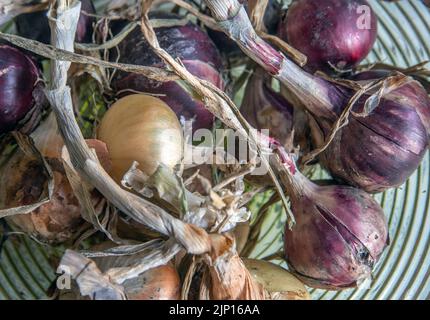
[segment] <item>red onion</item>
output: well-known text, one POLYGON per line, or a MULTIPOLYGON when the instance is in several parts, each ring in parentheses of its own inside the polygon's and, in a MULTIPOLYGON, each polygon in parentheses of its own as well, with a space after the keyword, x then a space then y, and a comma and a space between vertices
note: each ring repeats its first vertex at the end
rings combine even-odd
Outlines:
MULTIPOLYGON (((335 83, 307 73, 278 51, 269 45, 256 34, 242 5, 236 0, 204 0, 210 8, 213 16, 222 30, 238 43, 243 51, 255 62, 282 83, 288 90, 294 101, 308 110, 316 121, 311 121, 314 139, 317 145, 326 147, 326 142, 330 141, 329 147, 325 148, 320 158, 325 166, 336 177, 370 192, 376 192, 400 185, 417 169, 429 144, 430 130, 430 99, 422 85, 410 78, 404 77, 400 74, 383 82, 386 90, 382 90, 380 99, 364 94, 352 107, 352 113, 348 115, 345 108, 356 93, 356 86, 338 81, 335 83), (334 124, 340 124, 340 115, 347 116, 348 123, 342 122, 343 127, 335 131, 334 124), (337 132, 333 139, 327 139, 333 137, 332 132, 337 132)), ((308 21, 305 16, 300 19, 308 21)), ((320 5, 320 1, 312 3, 320 5)))
POLYGON ((297 0, 292 3, 278 29, 279 36, 308 57, 308 70, 312 71, 321 70, 327 72, 333 71, 333 66, 337 69, 348 69, 356 65, 366 57, 372 48, 376 39, 377 29, 377 17, 366 0, 297 0), (366 11, 360 9, 367 5, 369 26, 365 25, 366 11))
POLYGON ((371 196, 357 188, 347 186, 335 185, 319 186, 310 181, 298 171, 292 159, 287 155, 288 166, 286 184, 291 202, 291 208, 296 220, 296 224, 291 231, 287 226, 285 233, 285 255, 291 269, 305 284, 315 287, 331 289, 341 289, 358 285, 362 281, 370 276, 373 267, 378 260, 389 241, 387 222, 382 209, 379 205, 371 196))
POLYGON ((283 144, 285 144, 291 136, 291 132, 293 128, 293 107, 283 96, 272 89, 269 84, 270 78, 265 71, 261 69, 257 69, 252 75, 248 81, 241 107, 241 112, 247 121, 255 128, 260 130, 269 128, 269 135, 283 144))
MULTIPOLYGON (((47 10, 43 10, 19 15, 15 19, 16 26, 18 34, 26 38, 32 39, 46 44, 50 44, 50 29, 47 14, 47 10)), ((95 9, 91 0, 81 0, 81 14, 79 18, 76 32, 75 41, 79 43, 87 43, 92 42, 92 26, 96 19, 84 13, 95 14, 95 9)))
MULTIPOLYGON (((320 156, 320 160, 333 176, 350 184, 361 188, 369 192, 377 192, 401 185, 418 168, 429 145, 430 129, 430 99, 426 91, 419 82, 408 77, 409 82, 385 94, 376 104, 373 109, 368 115, 360 116, 370 95, 364 95, 354 106, 350 115, 348 124, 339 130, 327 149, 320 156)), ((333 126, 355 92, 345 85, 330 82, 319 77, 308 74, 292 62, 286 59, 283 65, 284 69, 280 77, 290 91, 314 117, 317 125, 313 127, 312 134, 317 146, 321 145, 331 132, 333 126)))
POLYGON ((39 75, 39 71, 32 59, 22 52, 15 48, 7 45, 0 45, 0 134, 16 129, 20 121, 24 119, 30 112, 33 107, 38 104, 38 94, 41 93, 40 87, 37 83, 39 75))
MULTIPOLYGON (((209 37, 197 26, 190 22, 185 25, 154 28, 161 47, 175 58, 179 58, 184 65, 192 74, 213 84, 222 89, 224 85, 221 75, 222 61, 218 51, 209 37)), ((200 128, 211 128, 214 117, 204 106, 202 102, 189 94, 180 82, 157 82, 140 75, 123 72, 118 72, 112 80, 112 86, 116 92, 121 91, 119 95, 132 94, 136 91, 155 94, 160 94, 159 98, 168 104, 175 112, 179 119, 182 115, 185 119, 195 119, 193 130, 200 128)), ((120 54, 118 62, 150 66, 161 66, 164 64, 152 50, 144 38, 139 28, 135 28, 118 46, 120 54)))

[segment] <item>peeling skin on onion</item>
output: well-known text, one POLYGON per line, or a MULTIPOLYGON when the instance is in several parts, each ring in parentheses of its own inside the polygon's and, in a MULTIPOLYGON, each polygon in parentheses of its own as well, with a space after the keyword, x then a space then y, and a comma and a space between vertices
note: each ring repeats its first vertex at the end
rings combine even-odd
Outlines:
POLYGON ((127 299, 132 300, 180 300, 180 295, 181 285, 179 275, 174 267, 167 265, 166 265, 148 270, 136 278, 131 279, 124 282, 123 285, 125 288, 127 299))

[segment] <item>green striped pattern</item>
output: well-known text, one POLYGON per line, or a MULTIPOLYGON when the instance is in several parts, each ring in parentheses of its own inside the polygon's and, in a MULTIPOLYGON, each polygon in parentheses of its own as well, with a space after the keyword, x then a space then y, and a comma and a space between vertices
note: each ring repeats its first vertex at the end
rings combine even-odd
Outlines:
POLYGON ((40 245, 25 236, 11 236, 11 240, 6 241, 1 253, 0 268, 0 300, 9 299, 38 299, 46 297, 46 290, 55 278, 55 274, 53 268, 49 263, 52 250, 46 247, 40 245))

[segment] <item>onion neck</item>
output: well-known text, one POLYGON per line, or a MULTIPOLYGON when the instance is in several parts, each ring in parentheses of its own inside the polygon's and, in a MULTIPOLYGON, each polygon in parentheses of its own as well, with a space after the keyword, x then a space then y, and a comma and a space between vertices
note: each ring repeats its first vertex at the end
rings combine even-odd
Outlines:
POLYGON ((310 74, 303 70, 303 69, 287 58, 285 58, 277 78, 286 86, 290 92, 294 94, 308 111, 312 113, 314 116, 327 118, 336 117, 336 107, 335 102, 344 100, 343 92, 335 85, 325 80, 310 74))
POLYGON ((272 139, 271 143, 273 149, 277 154, 280 161, 279 174, 284 184, 288 191, 290 197, 298 199, 305 195, 311 195, 319 187, 301 173, 298 168, 293 154, 286 152, 284 148, 275 140, 272 139))

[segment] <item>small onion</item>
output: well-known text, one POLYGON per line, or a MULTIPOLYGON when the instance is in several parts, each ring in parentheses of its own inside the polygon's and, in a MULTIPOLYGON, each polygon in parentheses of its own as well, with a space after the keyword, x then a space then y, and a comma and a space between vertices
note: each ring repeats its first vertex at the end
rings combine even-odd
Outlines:
POLYGON ((307 285, 320 288, 333 289, 342 289, 356 286, 366 279, 370 277, 372 269, 382 254, 389 241, 387 222, 381 207, 370 195, 357 188, 338 185, 316 185, 310 181, 298 171, 293 159, 289 158, 286 162, 288 168, 287 172, 286 183, 291 203, 291 209, 296 219, 296 225, 290 230, 287 226, 285 233, 285 255, 291 271, 301 279, 307 285))
POLYGON ((0 134, 17 129, 20 121, 27 117, 30 112, 39 102, 37 98, 37 93, 41 91, 40 85, 38 83, 39 71, 32 59, 16 48, 6 45, 0 45, 0 134))
MULTIPOLYGON (((189 72, 198 77, 211 83, 221 89, 225 88, 221 73, 224 65, 217 49, 208 36, 197 26, 190 22, 185 25, 155 28, 155 33, 161 46, 175 59, 179 59, 189 72)), ((181 81, 159 82, 149 79, 141 75, 122 72, 116 73, 112 81, 112 86, 116 92, 121 92, 120 96, 135 91, 156 94, 160 94, 160 99, 169 105, 179 118, 183 117, 188 120, 194 119, 193 129, 206 128, 212 128, 214 117, 205 107, 201 99, 190 95, 181 81)), ((141 32, 140 28, 136 28, 118 45, 119 53, 119 62, 140 65, 161 67, 163 63, 152 50, 141 32)), ((179 17, 169 15, 166 20, 179 17)), ((111 58, 116 60, 116 54, 111 58)))
POLYGON ((348 69, 354 67, 365 58, 371 50, 376 39, 377 29, 377 18, 367 0, 296 0, 291 4, 286 15, 280 24, 278 32, 279 36, 308 57, 307 69, 311 71, 321 70, 327 72, 333 71, 333 67, 340 69, 348 69), (368 19, 369 26, 365 25, 368 19))
MULTIPOLYGON (((43 43, 48 44, 50 43, 50 33, 51 35, 47 13, 47 9, 42 11, 39 11, 21 14, 15 18, 16 27, 19 35, 29 39, 36 40, 43 43)), ((92 32, 93 34, 92 26, 96 19, 87 14, 95 14, 95 9, 92 0, 81 0, 81 13, 78 21, 75 39, 76 42, 81 43, 88 43, 92 41, 92 32)))
POLYGON ((250 259, 242 259, 245 265, 255 280, 261 284, 268 292, 272 300, 311 300, 310 296, 304 285, 293 275, 286 270, 272 263, 266 261, 250 259))
POLYGON ((183 152, 183 145, 182 128, 174 112, 164 102, 157 98, 148 95, 134 94, 122 98, 112 105, 102 119, 98 131, 98 139, 106 143, 112 164, 112 169, 110 173, 117 182, 121 181, 123 176, 136 160, 139 164, 139 168, 148 175, 152 175, 161 163, 169 167, 173 167, 181 161, 183 152))

